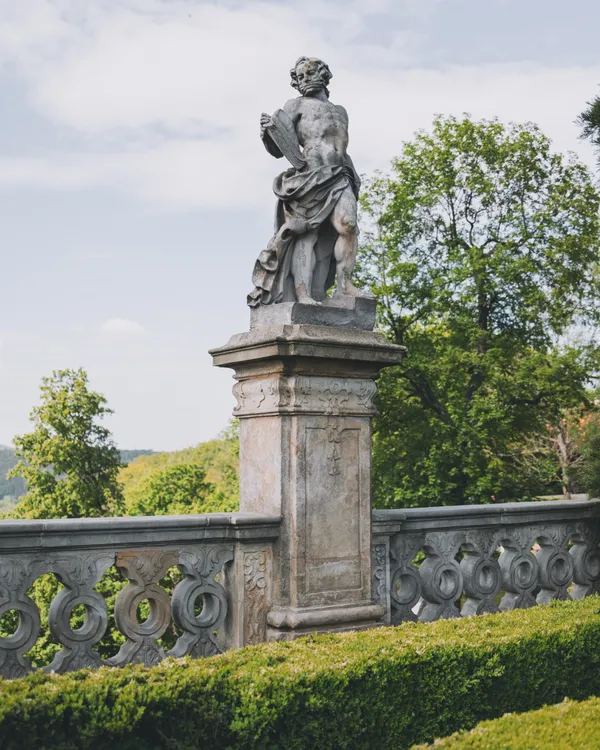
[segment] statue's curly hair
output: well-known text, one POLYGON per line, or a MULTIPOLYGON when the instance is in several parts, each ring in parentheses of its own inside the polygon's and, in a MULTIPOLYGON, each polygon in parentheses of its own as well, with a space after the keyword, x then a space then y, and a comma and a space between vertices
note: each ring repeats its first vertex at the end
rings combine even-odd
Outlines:
POLYGON ((318 72, 325 89, 327 96, 330 96, 327 87, 333 75, 328 65, 322 60, 318 58, 310 58, 305 56, 301 56, 297 60, 294 66, 290 71, 290 76, 291 78, 290 85, 298 91, 299 87, 296 70, 299 64, 310 61, 316 63, 318 66, 318 72))

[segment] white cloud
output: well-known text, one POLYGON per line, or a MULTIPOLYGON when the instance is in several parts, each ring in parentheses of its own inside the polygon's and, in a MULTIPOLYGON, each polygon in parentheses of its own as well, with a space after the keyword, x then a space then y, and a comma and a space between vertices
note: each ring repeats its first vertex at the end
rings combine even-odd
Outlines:
POLYGON ((108 334, 125 335, 137 335, 144 332, 145 328, 137 322, 132 320, 117 317, 108 319, 102 324, 100 329, 102 333, 108 334))
MULTIPOLYGON (((0 186, 29 185, 57 188, 110 187, 169 208, 259 206, 270 202, 270 177, 283 166, 266 155, 258 139, 258 114, 280 107, 294 93, 288 86, 287 70, 299 54, 318 54, 328 61, 333 69, 332 100, 344 103, 351 115, 351 153, 361 173, 384 167, 416 129, 428 126, 434 114, 471 112, 474 116, 537 121, 561 150, 576 149, 591 163, 590 150, 579 144, 573 120, 600 81, 600 67, 557 69, 526 63, 427 70, 409 67, 414 40, 399 28, 385 46, 359 41, 366 14, 397 11, 399 4, 380 0, 367 12, 366 3, 355 2, 344 4, 312 1, 298 6, 252 1, 229 5, 186 0, 132 0, 81 5, 73 0, 35 0, 25 8, 11 0, 1 0, 0 62, 25 80, 31 106, 79 145, 41 156, 0 155, 0 186)), ((406 14, 430 12, 440 0, 402 0, 401 11, 406 14)))

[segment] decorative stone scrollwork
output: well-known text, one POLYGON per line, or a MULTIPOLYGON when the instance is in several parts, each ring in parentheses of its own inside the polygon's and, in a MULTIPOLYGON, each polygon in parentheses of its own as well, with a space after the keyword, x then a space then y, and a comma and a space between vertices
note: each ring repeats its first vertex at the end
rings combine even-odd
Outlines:
POLYGON ((164 650, 155 642, 164 634, 169 624, 171 609, 168 593, 156 583, 165 575, 167 569, 178 562, 178 553, 156 550, 149 551, 125 552, 117 554, 116 565, 124 576, 131 581, 118 593, 115 604, 115 619, 118 629, 127 637, 127 641, 120 649, 117 655, 107 662, 113 666, 122 666, 129 663, 140 663, 150 667, 160 662, 165 656, 164 650), (150 607, 150 615, 146 621, 139 623, 137 615, 138 604, 147 599, 150 607))
POLYGON ((502 574, 502 585, 506 592, 501 600, 499 608, 504 611, 520 608, 527 608, 533 606, 537 603, 533 593, 538 581, 539 567, 536 557, 531 551, 532 546, 539 533, 535 528, 511 529, 505 537, 501 539, 503 550, 498 561, 502 574))
POLYGON ((351 384, 345 380, 330 379, 325 381, 319 400, 325 405, 325 414, 332 415, 338 415, 344 412, 346 405, 350 400, 351 388, 351 384))
POLYGON ((91 648, 104 636, 108 620, 106 603, 102 596, 93 589, 104 573, 114 562, 115 554, 68 555, 60 558, 53 562, 51 568, 64 587, 52 601, 49 611, 49 627, 53 637, 64 646, 45 671, 62 672, 101 666, 103 662, 98 653, 91 648), (84 605, 86 616, 84 624, 75 630, 71 627, 70 620, 73 609, 79 605, 84 605))
POLYGON ((270 607, 268 587, 268 554, 266 550, 244 552, 243 558, 244 578, 244 642, 250 645, 266 641, 267 622, 266 618, 270 607))
POLYGON ((329 447, 326 455, 328 467, 328 473, 335 478, 341 474, 340 464, 341 460, 340 446, 343 430, 337 421, 331 420, 326 426, 329 447))
POLYGON ((386 579, 387 581, 388 552, 386 543, 375 543, 372 548, 372 590, 373 600, 388 609, 386 579))
POLYGON ((449 533, 436 532, 426 535, 424 549, 427 556, 419 569, 422 585, 422 601, 419 611, 419 621, 428 622, 442 618, 451 618, 460 616, 457 604, 463 589, 463 575, 460 567, 454 558, 458 551, 464 538, 463 533, 453 532, 449 533))
POLYGON ((227 611, 227 600, 225 588, 215 579, 225 564, 233 559, 234 552, 232 545, 209 548, 183 550, 180 554, 179 567, 186 577, 174 589, 172 601, 173 615, 175 622, 185 631, 168 654, 175 657, 190 655, 195 658, 214 655, 223 652, 215 633, 223 624, 227 611), (202 596, 202 608, 199 614, 195 613, 196 602, 202 596))
POLYGON ((467 533, 467 541, 464 546, 465 554, 460 564, 464 582, 464 592, 468 597, 461 610, 461 616, 497 612, 498 608, 494 601, 501 588, 502 576, 499 564, 492 556, 497 546, 497 539, 493 533, 481 531, 467 533))
POLYGON ((413 610, 421 599, 422 587, 419 569, 411 563, 423 543, 423 537, 419 535, 396 534, 392 539, 390 545, 390 554, 392 562, 390 573, 391 623, 396 625, 406 621, 415 621, 419 618, 413 610))
POLYGON ((373 380, 346 378, 341 379, 318 376, 287 376, 280 375, 273 377, 241 380, 233 386, 233 392, 237 402, 234 412, 239 417, 285 413, 315 413, 331 416, 349 415, 370 416, 376 415, 375 400, 377 388, 373 380))
POLYGON ((541 588, 536 597, 536 603, 541 604, 548 603, 554 599, 565 600, 570 598, 568 588, 572 581, 574 572, 574 562, 566 547, 570 534, 570 530, 563 526, 544 529, 542 535, 538 539, 540 549, 536 556, 539 569, 539 584, 541 588))
POLYGON ((34 645, 38 637, 40 629, 40 615, 36 604, 25 592, 39 574, 36 570, 36 564, 23 559, 6 559, 0 559, 0 618, 10 611, 15 611, 19 617, 19 622, 16 630, 11 636, 0 638, 0 676, 6 679, 22 677, 32 670, 31 664, 24 656, 34 645))
POLYGON ((370 380, 366 380, 364 381, 358 381, 357 396, 358 404, 371 411, 375 411, 375 399, 377 395, 377 386, 375 382, 370 380))
POLYGON ((600 558, 599 533, 591 531, 590 527, 578 526, 575 534, 570 552, 573 562, 573 578, 575 585, 571 593, 572 599, 581 599, 600 592, 600 558))

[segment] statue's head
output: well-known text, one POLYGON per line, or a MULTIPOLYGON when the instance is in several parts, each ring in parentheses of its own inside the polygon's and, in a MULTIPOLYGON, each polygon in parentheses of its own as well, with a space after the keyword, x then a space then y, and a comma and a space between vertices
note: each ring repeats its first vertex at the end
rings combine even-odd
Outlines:
POLYGON ((290 71, 291 81, 291 86, 296 89, 304 96, 312 96, 322 89, 329 97, 329 92, 327 88, 332 75, 328 65, 318 58, 310 58, 302 56, 298 59, 293 67, 290 71))

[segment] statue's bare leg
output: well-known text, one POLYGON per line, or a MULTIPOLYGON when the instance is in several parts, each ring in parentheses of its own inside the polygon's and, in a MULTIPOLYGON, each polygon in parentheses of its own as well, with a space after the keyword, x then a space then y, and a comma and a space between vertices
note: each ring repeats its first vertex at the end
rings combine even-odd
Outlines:
POLYGON ((357 200, 350 187, 346 187, 332 212, 331 221, 338 235, 334 248, 334 252, 336 263, 337 285, 335 295, 340 296, 363 296, 363 293, 352 284, 351 277, 356 261, 358 244, 357 209, 357 200))
POLYGON ((298 302, 306 304, 322 304, 312 298, 312 281, 315 264, 315 255, 314 248, 317 240, 318 230, 314 230, 298 236, 294 245, 292 261, 292 274, 297 298, 298 302))

